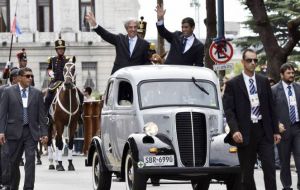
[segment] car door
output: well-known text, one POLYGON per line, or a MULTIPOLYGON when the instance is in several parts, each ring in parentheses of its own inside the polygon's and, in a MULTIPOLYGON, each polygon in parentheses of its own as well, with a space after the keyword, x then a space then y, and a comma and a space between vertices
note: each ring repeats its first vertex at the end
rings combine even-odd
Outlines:
POLYGON ((114 81, 112 78, 108 83, 107 88, 104 95, 104 103, 101 116, 101 134, 103 150, 105 159, 107 160, 107 165, 111 166, 114 161, 114 157, 113 157, 111 144, 110 129, 113 124, 114 126, 114 120, 112 115, 114 107, 114 95, 113 97, 114 91, 114 81))
POLYGON ((136 107, 134 101, 136 100, 133 96, 133 88, 129 81, 125 80, 119 80, 117 85, 118 87, 116 91, 115 102, 115 109, 113 115, 116 117, 114 125, 111 126, 111 134, 115 134, 111 136, 111 141, 113 154, 115 158, 116 163, 116 167, 120 167, 121 163, 124 146, 127 141, 128 137, 130 134, 138 132, 138 124, 136 116, 136 107))

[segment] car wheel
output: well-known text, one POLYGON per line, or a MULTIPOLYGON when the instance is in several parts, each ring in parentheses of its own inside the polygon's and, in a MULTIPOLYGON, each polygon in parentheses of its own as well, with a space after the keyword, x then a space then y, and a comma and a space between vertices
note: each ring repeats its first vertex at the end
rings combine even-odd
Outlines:
POLYGON ((111 176, 112 176, 111 172, 107 171, 105 171, 105 167, 97 151, 95 151, 93 156, 92 169, 92 173, 93 189, 96 190, 110 190, 111 184, 111 176))
POLYGON ((225 181, 227 189, 228 190, 237 190, 241 189, 241 181, 240 174, 237 174, 233 175, 228 179, 225 181))
POLYGON ((139 174, 136 172, 137 168, 137 164, 133 159, 131 151, 128 151, 125 162, 125 177, 126 189, 129 190, 146 190, 147 180, 147 178, 143 175, 139 173, 139 174))
POLYGON ((192 180, 191 182, 193 189, 194 190, 208 190, 210 185, 210 178, 206 177, 204 177, 199 180, 192 180))

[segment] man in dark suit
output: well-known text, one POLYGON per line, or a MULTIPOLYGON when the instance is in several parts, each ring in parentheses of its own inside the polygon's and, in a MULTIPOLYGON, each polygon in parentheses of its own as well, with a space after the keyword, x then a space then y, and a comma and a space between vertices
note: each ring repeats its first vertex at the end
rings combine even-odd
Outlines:
POLYGON ((254 73, 257 62, 257 57, 256 52, 250 49, 246 49, 243 53, 242 63, 244 67, 243 73, 226 82, 225 92, 223 97, 224 109, 227 122, 230 128, 230 132, 228 136, 225 140, 234 144, 238 147, 238 154, 241 170, 241 181, 243 190, 255 190, 256 188, 254 180, 254 166, 257 158, 257 154, 261 157, 262 167, 264 173, 265 189, 268 190, 276 190, 275 162, 274 157, 274 142, 278 143, 280 139, 278 124, 275 111, 273 108, 274 103, 273 102, 271 88, 267 78, 254 73))
POLYGON ((95 32, 99 35, 106 41, 111 44, 115 46, 116 50, 116 56, 111 74, 112 74, 119 69, 124 67, 137 65, 141 65, 149 63, 148 53, 149 47, 149 43, 137 35, 137 30, 139 22, 136 20, 130 20, 126 21, 124 25, 127 32, 127 35, 120 34, 116 35, 109 32, 99 25, 98 25, 92 12, 85 16, 85 17, 92 27, 95 32))
POLYGON ((293 152, 296 167, 297 171, 298 177, 297 189, 300 189, 300 177, 299 173, 300 169, 300 120, 299 116, 300 110, 300 85, 294 82, 295 71, 293 65, 289 63, 284 63, 280 69, 281 81, 274 86, 272 88, 273 97, 275 102, 278 119, 281 124, 280 126, 280 130, 282 133, 282 139, 278 146, 279 153, 281 164, 281 168, 280 177, 284 190, 291 190, 292 181, 291 180, 291 174, 290 165, 291 153, 293 152))
MULTIPOLYGON (((3 188, 2 185, 3 184, 2 180, 2 178, 4 182, 7 181, 7 177, 10 177, 7 175, 9 170, 7 163, 9 162, 9 156, 5 154, 2 154, 2 152, 6 152, 5 149, 6 147, 1 145, 0 148, 0 185, 0 189, 3 188), (3 149, 4 147, 4 151, 3 149)), ((7 84, 0 86, 0 103, 2 99, 2 94, 5 89, 11 85, 17 84, 18 80, 18 76, 19 70, 17 67, 13 67, 10 72, 9 75, 10 84, 7 84)))
POLYGON ((182 65, 186 65, 203 66, 204 48, 203 44, 197 39, 193 33, 195 27, 195 23, 193 19, 189 17, 182 19, 182 31, 171 32, 166 29, 164 25, 164 19, 165 11, 162 5, 157 5, 156 9, 158 22, 157 23, 157 27, 159 34, 169 42, 171 46, 165 64, 182 65))
POLYGON ((30 68, 25 67, 20 69, 19 74, 19 80, 18 84, 13 85, 5 89, 3 92, 0 104, 0 144, 6 143, 10 160, 9 164, 10 168, 11 176, 9 180, 5 185, 7 185, 5 189, 17 190, 19 188, 20 176, 19 164, 23 153, 25 150, 25 157, 26 161, 25 166, 25 171, 24 190, 34 190, 35 172, 35 150, 39 139, 45 144, 47 141, 47 136, 46 117, 44 109, 43 96, 40 91, 31 86, 33 76, 32 71, 30 68))

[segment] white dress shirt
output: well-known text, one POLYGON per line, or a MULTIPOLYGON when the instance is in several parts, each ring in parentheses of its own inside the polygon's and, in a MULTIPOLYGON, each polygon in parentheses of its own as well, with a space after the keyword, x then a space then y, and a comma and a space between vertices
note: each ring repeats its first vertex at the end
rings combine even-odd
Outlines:
MULTIPOLYGON (((283 81, 282 82, 285 94, 287 99, 288 104, 288 108, 290 111, 290 99, 288 93, 289 89, 288 91, 288 86, 291 86, 292 96, 293 97, 296 99, 295 93, 292 83, 289 85, 283 81)), ((296 122, 300 121, 299 120, 299 116, 298 111, 297 101, 296 100, 296 105, 294 105, 295 107, 296 118, 296 122)))
POLYGON ((132 54, 137 41, 137 36, 136 36, 132 38, 128 37, 129 41, 129 45, 130 55, 131 57, 132 54))
MULTIPOLYGON (((256 91, 257 94, 257 88, 255 76, 255 72, 254 75, 251 77, 250 77, 247 75, 246 75, 244 71, 242 73, 243 77, 247 90, 247 91, 249 98, 250 101, 250 84, 249 79, 253 79, 254 82, 253 83, 255 87, 256 91)), ((257 118, 255 115, 251 115, 251 119, 254 120, 252 119, 256 120, 260 120, 262 117, 260 114, 257 118)), ((260 106, 260 103, 258 103, 258 106, 260 106)))
POLYGON ((20 91, 21 96, 22 98, 23 108, 27 108, 28 106, 28 99, 29 91, 29 87, 27 87, 25 92, 26 94, 26 98, 23 98, 22 96, 23 90, 22 92, 23 88, 19 83, 18 83, 20 91))

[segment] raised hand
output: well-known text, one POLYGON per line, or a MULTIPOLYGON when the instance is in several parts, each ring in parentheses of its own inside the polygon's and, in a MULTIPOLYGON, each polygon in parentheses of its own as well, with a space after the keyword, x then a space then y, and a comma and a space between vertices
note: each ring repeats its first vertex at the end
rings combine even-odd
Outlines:
POLYGON ((94 27, 98 24, 97 23, 95 19, 94 14, 91 12, 89 12, 86 16, 85 14, 85 18, 93 28, 94 27))
POLYGON ((157 19, 159 20, 163 20, 164 18, 164 14, 165 16, 166 11, 163 6, 163 4, 159 5, 159 3, 156 7, 155 11, 157 12, 157 19))

